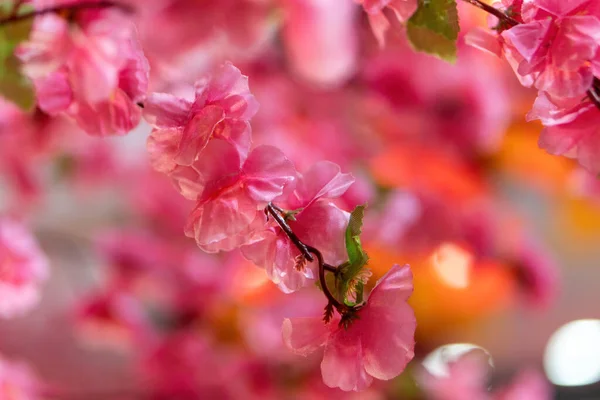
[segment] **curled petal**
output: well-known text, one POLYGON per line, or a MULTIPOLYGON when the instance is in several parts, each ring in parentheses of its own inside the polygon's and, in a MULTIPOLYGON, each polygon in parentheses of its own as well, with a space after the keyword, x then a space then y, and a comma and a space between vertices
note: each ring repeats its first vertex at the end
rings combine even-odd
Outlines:
POLYGON ((349 213, 340 209, 331 202, 321 199, 307 207, 299 214, 296 217, 296 221, 291 221, 290 225, 292 229, 304 243, 311 244, 319 247, 326 262, 333 265, 339 264, 345 261, 347 257, 344 234, 349 220, 349 213))
POLYGON ((542 21, 538 21, 527 24, 521 24, 505 31, 501 34, 504 39, 513 46, 516 50, 528 63, 532 63, 534 60, 544 42, 552 24, 552 20, 544 20, 542 21))
POLYGON ((246 189, 249 195, 257 202, 266 204, 282 194, 285 186, 295 181, 297 173, 291 161, 276 147, 263 145, 254 149, 250 154, 243 167, 243 172, 246 189))
POLYGON ((192 104, 190 101, 180 98, 170 94, 162 93, 153 93, 148 96, 144 105, 144 117, 148 123, 158 128, 183 127, 187 122, 192 104))
POLYGON ((341 173, 340 165, 327 161, 323 161, 315 164, 299 178, 295 192, 295 198, 291 207, 294 208, 306 207, 315 201, 321 198, 337 198, 344 194, 354 182, 354 178, 351 174, 341 173))
POLYGON ((231 189, 218 197, 199 204, 189 217, 185 233, 189 237, 193 237, 199 246, 209 246, 244 232, 248 227, 255 220, 257 211, 256 203, 249 197, 245 195, 242 188, 237 187, 231 189))
POLYGON ((224 119, 224 114, 223 109, 217 106, 207 106, 194 115, 184 128, 183 135, 181 140, 176 158, 177 163, 184 165, 191 165, 208 143, 218 123, 224 119))
POLYGON ((219 196, 222 191, 236 183, 239 179, 240 169, 240 162, 239 155, 235 147, 230 143, 224 140, 216 139, 210 141, 207 145, 202 157, 198 158, 191 167, 183 166, 177 166, 171 175, 171 177, 179 187, 181 193, 187 198, 191 200, 201 199, 203 203, 219 196))
POLYGON ((176 164, 174 160, 182 134, 181 129, 171 128, 169 129, 153 130, 147 141, 147 149, 152 167, 156 170, 163 173, 170 173, 176 168, 176 164))

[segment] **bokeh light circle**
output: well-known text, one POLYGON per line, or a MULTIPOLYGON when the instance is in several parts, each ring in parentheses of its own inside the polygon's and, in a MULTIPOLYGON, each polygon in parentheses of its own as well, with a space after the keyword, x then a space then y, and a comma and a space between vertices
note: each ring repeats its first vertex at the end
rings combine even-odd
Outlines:
POLYGON ((587 319, 573 321, 562 326, 550 338, 546 347, 544 359, 544 366, 548 379, 556 385, 565 386, 582 386, 592 384, 600 381, 600 320, 594 319, 587 319))

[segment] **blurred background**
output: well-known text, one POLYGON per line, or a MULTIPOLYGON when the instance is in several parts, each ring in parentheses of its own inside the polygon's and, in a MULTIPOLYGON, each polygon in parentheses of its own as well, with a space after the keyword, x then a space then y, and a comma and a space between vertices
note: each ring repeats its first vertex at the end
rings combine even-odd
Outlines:
MULTIPOLYGON (((150 169, 145 146, 151 128, 144 123, 124 137, 96 138, 87 136, 70 121, 25 113, 6 100, 0 104, 0 211, 28 222, 51 262, 51 275, 43 287, 40 306, 25 316, 0 322, 0 353, 10 359, 26 361, 44 381, 110 399, 143 398, 140 393, 169 393, 169 386, 186 374, 184 385, 199 387, 205 398, 422 398, 412 376, 424 363, 435 368, 470 346, 485 348, 493 361, 491 387, 503 386, 521 370, 539 370, 552 384, 556 399, 600 399, 600 317, 598 283, 600 276, 600 183, 571 160, 548 155, 536 145, 542 126, 524 121, 536 94, 520 86, 511 70, 498 59, 461 44, 455 65, 412 51, 399 28, 389 31, 385 48, 378 46, 361 6, 349 0, 242 0, 228 1, 160 0, 138 2, 134 16, 143 48, 151 64, 151 91, 183 93, 189 85, 227 59, 246 75, 261 108, 252 121, 255 143, 279 146, 302 171, 318 160, 331 160, 356 177, 356 183, 338 202, 345 209, 368 202, 364 240, 375 279, 381 276, 395 263, 411 263, 415 277, 415 291, 410 301, 417 315, 417 353, 407 371, 393 381, 376 383, 367 393, 349 394, 325 388, 319 377, 320 356, 301 358, 290 354, 280 341, 283 317, 320 314, 324 303, 319 291, 311 287, 291 296, 279 292, 262 271, 236 253, 207 255, 182 233, 186 217, 192 206, 172 188, 168 178, 150 169)), ((461 32, 486 24, 486 14, 461 3, 461 32)), ((149 398, 186 398, 175 395, 149 398)))

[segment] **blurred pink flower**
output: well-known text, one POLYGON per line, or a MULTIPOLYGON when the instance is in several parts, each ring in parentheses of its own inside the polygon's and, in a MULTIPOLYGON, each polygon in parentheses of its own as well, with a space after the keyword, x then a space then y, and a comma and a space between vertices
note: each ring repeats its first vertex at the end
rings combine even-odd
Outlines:
POLYGON ((197 206, 189 216, 186 228, 186 236, 194 238, 201 249, 208 252, 214 252, 231 250, 249 242, 258 230, 264 230, 265 217, 264 210, 267 204, 282 194, 287 186, 295 181, 297 174, 293 165, 279 149, 269 146, 260 146, 253 150, 242 165, 238 150, 228 141, 216 139, 209 142, 200 158, 193 165, 198 174, 192 184, 203 189, 199 193, 197 206))
POLYGON ((559 269, 555 261, 542 246, 535 241, 529 238, 521 238, 518 245, 516 265, 518 277, 523 288, 524 295, 532 306, 543 308, 547 308, 551 306, 558 297, 560 281, 559 269))
POLYGON ((83 13, 74 24, 55 14, 47 14, 36 18, 30 39, 17 47, 16 54, 23 63, 23 71, 34 83, 38 104, 43 111, 52 115, 63 113, 75 119, 81 128, 92 135, 126 134, 137 125, 141 117, 141 111, 136 103, 144 99, 148 83, 148 65, 137 40, 134 25, 115 10, 96 10, 87 14, 83 13))
POLYGON ((42 396, 42 384, 27 365, 23 363, 10 361, 0 356, 0 399, 11 400, 40 400, 45 397, 42 396))
POLYGON ((7 218, 0 218, 0 300, 0 317, 9 318, 21 315, 30 310, 38 303, 40 295, 40 285, 48 276, 48 261, 32 235, 21 223, 7 218))
POLYGON ((479 349, 474 349, 461 355, 458 359, 448 362, 445 374, 433 373, 423 368, 417 373, 417 379, 428 399, 435 400, 460 400, 464 399, 481 400, 548 400, 552 398, 550 385, 538 371, 528 370, 518 374, 510 384, 493 392, 488 391, 488 380, 491 369, 488 354, 479 349))
POLYGON ((171 399, 192 400, 200 398, 230 398, 229 388, 233 388, 235 384, 236 369, 237 365, 229 354, 223 351, 211 340, 198 332, 182 330, 175 332, 168 336, 148 352, 142 370, 148 384, 155 394, 153 398, 160 399, 171 399))
POLYGON ((357 9, 352 0, 282 0, 283 6, 286 16, 283 28, 283 38, 286 52, 292 68, 301 77, 312 83, 323 86, 339 86, 349 79, 356 67, 358 52, 358 28, 355 22, 357 9), (313 40, 316 36, 320 40, 313 40))
POLYGON ((364 77, 372 92, 391 106, 398 121, 390 131, 395 135, 390 140, 413 136, 429 141, 432 137, 439 146, 448 147, 455 151, 468 156, 479 154, 489 154, 498 150, 506 130, 510 112, 509 94, 497 68, 478 52, 466 46, 459 47, 459 58, 455 65, 417 53, 406 46, 391 47, 369 59, 365 67, 364 77))
POLYGON ((502 388, 496 392, 493 398, 496 400, 549 400, 554 398, 551 387, 543 374, 536 370, 526 370, 518 374, 519 375, 506 387, 502 388))
POLYGON ((196 82, 194 102, 165 93, 154 93, 149 96, 144 108, 144 117, 154 128, 148 140, 148 149, 153 167, 158 171, 169 174, 180 191, 186 198, 195 200, 202 190, 196 175, 203 173, 195 169, 195 163, 212 139, 221 139, 235 146, 240 164, 246 159, 252 141, 249 121, 258 109, 258 104, 249 90, 247 77, 242 75, 240 71, 230 63, 226 63, 211 77, 196 82), (194 181, 193 188, 188 187, 190 180, 194 181))
POLYGON ((425 393, 428 399, 435 400, 460 400, 464 399, 481 400, 485 400, 490 398, 486 384, 490 370, 490 366, 488 362, 489 356, 482 350, 476 349, 465 353, 456 360, 447 362, 447 373, 440 375, 435 375, 423 368, 418 371, 417 380, 425 393))
POLYGON ((369 21, 374 34, 380 46, 384 46, 387 31, 390 29, 390 23, 387 17, 384 13, 384 9, 388 8, 393 12, 395 17, 400 23, 407 21, 414 13, 417 9, 418 5, 417 0, 355 0, 360 4, 362 4, 364 9, 368 15, 369 21))
POLYGON ((288 348, 297 354, 306 356, 324 345, 325 350, 321 368, 324 383, 330 387, 337 387, 346 391, 358 391, 366 389, 374 379, 389 380, 399 375, 414 356, 414 337, 416 322, 414 314, 407 301, 413 290, 412 273, 408 265, 402 267, 395 265, 379 280, 369 296, 366 305, 358 311, 357 317, 347 329, 337 324, 339 318, 325 325, 320 318, 299 318, 285 319, 283 323, 283 334, 284 342, 288 348))
POLYGON ((121 290, 108 288, 106 292, 99 293, 82 300, 77 306, 75 326, 81 338, 95 347, 106 347, 119 350, 123 349, 127 350, 135 346, 141 346, 152 338, 152 334, 141 304, 137 298, 121 290))
POLYGON ((131 289, 137 280, 149 274, 155 274, 174 266, 177 262, 177 253, 169 247, 169 243, 158 237, 143 231, 131 231, 115 230, 103 232, 96 237, 96 247, 99 254, 106 263, 112 283, 123 289, 131 289))
MULTIPOLYGON (((344 234, 349 218, 349 213, 340 209, 330 200, 341 196, 354 183, 354 178, 349 174, 341 173, 339 165, 325 161, 316 164, 298 178, 295 190, 285 199, 277 200, 277 205, 294 212, 294 219, 288 222, 294 233, 306 244, 318 247, 327 263, 334 265, 340 264, 347 259, 344 238, 344 234)), ((303 270, 297 271, 295 258, 301 254, 279 227, 274 226, 268 229, 260 240, 241 249, 244 256, 266 270, 268 276, 285 293, 293 292, 303 287, 315 277, 315 273, 308 264, 303 270)))

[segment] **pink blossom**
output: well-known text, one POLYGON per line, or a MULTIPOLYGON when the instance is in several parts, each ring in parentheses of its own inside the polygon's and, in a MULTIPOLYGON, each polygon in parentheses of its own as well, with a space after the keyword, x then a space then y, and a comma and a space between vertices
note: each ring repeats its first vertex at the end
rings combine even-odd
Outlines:
POLYGON ((390 48, 370 59, 365 68, 364 76, 371 90, 393 108, 394 117, 398 119, 397 128, 392 130, 390 140, 397 140, 404 136, 414 135, 428 139, 433 137, 439 145, 450 145, 458 152, 469 155, 480 153, 491 153, 498 150, 509 120, 509 97, 505 82, 499 78, 499 71, 484 58, 480 52, 462 45, 459 49, 458 61, 455 65, 418 53, 408 47, 390 48))
POLYGON ((34 307, 39 301, 40 284, 48 277, 48 261, 33 237, 24 226, 17 222, 6 218, 0 218, 0 300, 0 317, 9 318, 25 313, 34 307))
MULTIPOLYGON (((296 188, 285 201, 277 201, 277 205, 294 211, 294 219, 288 222, 295 234, 305 243, 319 248, 326 262, 336 266, 347 259, 344 241, 344 234, 350 214, 338 208, 331 200, 342 195, 355 180, 350 174, 341 173, 339 165, 329 162, 321 162, 316 164, 304 174, 299 176, 296 188)), ((300 271, 296 269, 296 257, 301 254, 280 228, 275 226, 268 229, 261 240, 242 248, 242 252, 247 258, 266 270, 269 277, 283 291, 287 293, 298 290, 315 277, 315 272, 308 266, 300 271)))
POLYGON ((280 19, 274 17, 274 1, 254 0, 229 0, 209 1, 187 0, 128 0, 136 6, 136 24, 139 28, 141 42, 151 65, 152 82, 161 88, 172 83, 177 84, 205 71, 208 62, 210 66, 214 60, 235 59, 243 59, 256 56, 259 51, 263 50, 275 34, 280 19))
POLYGON ((399 375, 414 356, 414 336, 416 325, 415 317, 411 308, 406 302, 413 290, 411 269, 407 265, 402 267, 395 265, 379 280, 371 293, 365 306, 358 311, 357 317, 347 329, 338 325, 336 319, 326 325, 318 318, 299 318, 285 319, 283 325, 283 336, 285 345, 295 353, 305 356, 315 351, 321 346, 325 347, 321 370, 324 383, 330 387, 337 387, 346 391, 357 391, 366 389, 374 379, 389 380, 399 375))
POLYGON ((103 232, 96 239, 96 246, 109 271, 113 283, 118 283, 121 288, 131 288, 140 278, 144 278, 148 274, 155 274, 176 264, 176 253, 169 248, 169 244, 160 238, 147 233, 132 231, 128 232, 120 230, 103 232))
POLYGON ((144 365, 144 373, 158 399, 175 398, 185 400, 191 400, 201 398, 229 398, 228 388, 235 384, 232 380, 232 376, 237 376, 234 363, 230 355, 220 350, 213 341, 192 330, 186 331, 180 330, 167 337, 157 346, 150 351, 144 365))
POLYGON ((569 100, 557 100, 542 92, 535 101, 533 110, 528 115, 528 120, 539 119, 545 127, 539 139, 539 146, 551 154, 564 156, 575 159, 584 167, 591 172, 596 174, 600 172, 600 110, 591 102, 587 101, 581 102, 577 99, 569 100))
POLYGON ((546 308, 553 304, 558 295, 560 282, 559 270, 555 260, 551 256, 546 249, 536 242, 528 238, 520 238, 517 251, 517 274, 520 280, 526 298, 532 306, 546 308))
POLYGON ((283 3, 286 14, 283 30, 283 38, 286 51, 292 67, 299 76, 315 84, 325 86, 337 86, 349 79, 356 67, 358 52, 358 34, 355 22, 356 8, 351 0, 285 0, 283 3), (320 39, 316 41, 312 39, 316 37, 320 39))
POLYGON ((400 23, 407 21, 414 13, 417 9, 417 0, 355 0, 360 4, 362 4, 364 9, 368 15, 369 21, 374 34, 380 46, 384 46, 387 31, 389 30, 391 25, 389 21, 384 13, 384 9, 389 8, 400 23))
POLYGON ((238 154, 237 158, 241 165, 247 157, 251 142, 251 129, 249 121, 258 109, 258 105, 248 88, 248 78, 230 63, 226 63, 211 77, 196 82, 194 101, 163 93, 155 93, 149 96, 145 105, 144 116, 154 128, 148 140, 148 149, 152 164, 158 171, 169 174, 180 191, 187 198, 195 200, 203 188, 196 177, 203 172, 198 170, 196 162, 211 140, 218 139, 228 142, 235 147, 238 154), (194 181, 191 188, 190 181, 194 181))
POLYGON ((486 382, 490 371, 489 356, 482 350, 476 349, 468 352, 462 355, 456 360, 449 361, 443 366, 448 369, 442 374, 435 374, 424 368, 418 371, 417 380, 425 393, 428 399, 435 400, 459 400, 463 399, 482 400, 486 400, 491 399, 486 388, 486 382))
POLYGON ((294 166, 277 148, 269 146, 260 146, 253 150, 242 165, 240 154, 233 144, 224 140, 216 139, 210 141, 204 150, 203 157, 198 158, 192 166, 197 174, 189 184, 195 188, 200 188, 197 205, 188 218, 186 229, 186 236, 195 238, 199 247, 208 252, 216 252, 222 250, 230 250, 249 242, 258 230, 264 230, 265 216, 264 209, 268 203, 282 194, 287 185, 295 181, 296 173, 294 166))
POLYGON ((34 374, 32 370, 24 363, 10 361, 0 356, 0 399, 15 400, 23 399, 24 400, 33 400, 42 399, 42 384, 34 374))
POLYGON ((549 400, 554 398, 550 384, 540 372, 536 370, 526 370, 519 373, 508 386, 499 390, 493 397, 496 400, 527 400, 531 399, 540 400, 549 400))
POLYGON ((64 114, 74 118, 82 129, 92 135, 126 134, 137 125, 142 114, 136 103, 144 99, 148 83, 148 64, 137 41, 135 27, 116 10, 104 10, 81 14, 74 24, 55 14, 47 14, 36 18, 30 40, 18 46, 16 53, 23 63, 23 71, 34 83, 38 104, 43 111, 52 115, 64 114))
POLYGON ((90 344, 96 347, 107 347, 119 350, 126 349, 147 341, 150 337, 151 332, 147 323, 143 309, 138 299, 128 293, 117 290, 110 289, 105 293, 100 293, 84 299, 78 306, 76 314, 76 327, 80 336, 90 344))
POLYGON ((463 354, 457 359, 448 362, 443 373, 429 371, 424 368, 418 372, 417 379, 428 399, 435 400, 460 400, 464 399, 483 400, 524 400, 528 399, 543 400, 549 400, 552 396, 550 386, 539 372, 532 370, 528 370, 517 375, 512 383, 493 392, 488 391, 488 380, 491 370, 489 356, 483 351, 479 349, 474 349, 463 354))
POLYGON ((600 71, 600 16, 593 7, 593 2, 589 0, 564 1, 548 0, 524 1, 521 9, 520 4, 504 0, 500 6, 511 9, 522 22, 512 28, 503 30, 498 41, 494 41, 491 34, 478 30, 469 36, 468 41, 478 47, 486 49, 498 55, 503 54, 521 81, 526 86, 532 86, 553 96, 570 98, 584 95, 591 86, 594 78, 600 71))

